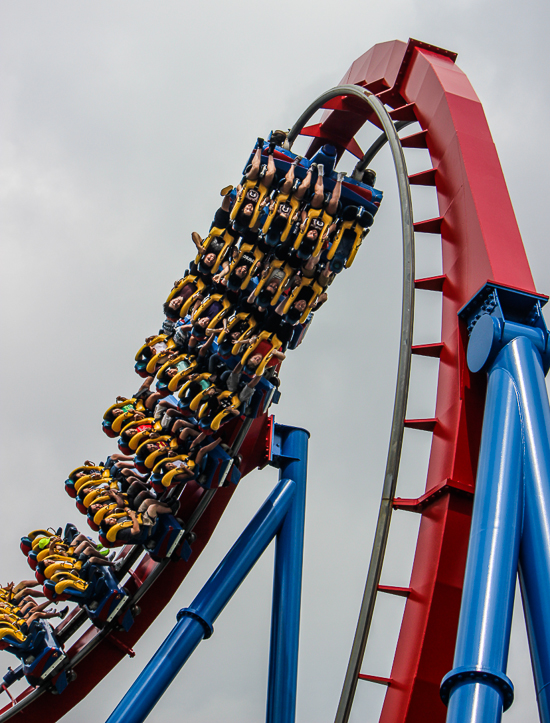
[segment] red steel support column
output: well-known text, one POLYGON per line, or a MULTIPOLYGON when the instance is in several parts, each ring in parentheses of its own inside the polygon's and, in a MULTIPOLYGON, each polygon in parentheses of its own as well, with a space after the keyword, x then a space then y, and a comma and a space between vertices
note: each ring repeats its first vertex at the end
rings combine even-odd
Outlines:
MULTIPOLYGON (((446 710, 439 698, 440 681, 452 666, 471 516, 471 500, 452 490, 453 486, 473 491, 477 462, 486 382, 470 377, 465 360, 465 330, 459 327, 458 311, 488 280, 532 292, 536 291, 494 144, 481 105, 466 76, 455 64, 455 54, 412 40, 407 44, 397 41, 377 45, 355 61, 341 82, 356 84, 368 88, 394 109, 411 104, 423 130, 433 165, 440 212, 443 260, 442 346, 432 447, 426 485, 427 493, 448 480, 447 493, 437 498, 423 510, 410 586, 387 695, 380 720, 384 723, 436 723, 444 721, 446 710)), ((319 129, 326 138, 337 126, 341 152, 348 135, 356 133, 360 125, 357 116, 337 110, 326 112, 319 129)), ((322 141, 314 140, 308 156, 322 141)))

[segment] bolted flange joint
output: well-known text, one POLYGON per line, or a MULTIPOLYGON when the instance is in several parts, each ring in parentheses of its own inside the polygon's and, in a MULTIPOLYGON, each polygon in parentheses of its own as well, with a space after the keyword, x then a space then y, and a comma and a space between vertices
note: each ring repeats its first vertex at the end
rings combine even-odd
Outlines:
POLYGON ((514 698, 514 692, 513 685, 509 678, 503 673, 478 666, 463 666, 452 670, 446 674, 442 681, 440 688, 440 698, 447 707, 451 693, 456 687, 472 683, 489 685, 498 691, 501 695, 504 712, 512 705, 514 698))
POLYGON ((182 618, 189 617, 195 620, 200 623, 204 630, 204 639, 210 638, 214 630, 213 625, 206 620, 198 613, 194 610, 190 608, 185 609, 180 609, 176 616, 178 623, 182 618))

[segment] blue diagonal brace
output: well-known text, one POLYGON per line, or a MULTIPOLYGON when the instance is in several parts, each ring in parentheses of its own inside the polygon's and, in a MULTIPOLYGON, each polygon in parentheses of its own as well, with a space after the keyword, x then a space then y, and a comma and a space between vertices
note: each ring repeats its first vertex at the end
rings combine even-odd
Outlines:
POLYGON ((214 622, 280 528, 295 496, 296 482, 284 478, 279 483, 195 599, 187 611, 180 611, 177 623, 109 718, 107 723, 142 723, 151 711, 202 639, 212 630, 214 622))

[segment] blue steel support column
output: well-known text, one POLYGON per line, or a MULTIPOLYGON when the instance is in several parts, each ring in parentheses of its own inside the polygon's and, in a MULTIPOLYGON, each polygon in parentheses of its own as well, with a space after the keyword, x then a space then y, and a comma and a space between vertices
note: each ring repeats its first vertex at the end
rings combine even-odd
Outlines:
POLYGON ((107 723, 142 723, 151 711, 202 639, 211 636, 213 623, 278 531, 293 501, 296 485, 292 480, 281 480, 195 599, 189 609, 178 612, 178 622, 109 718, 107 723))
POLYGON ((520 337, 507 346, 501 354, 502 360, 513 375, 518 389, 524 436, 524 468, 525 502, 523 528, 520 551, 520 577, 540 716, 542 723, 550 723, 550 618, 548 614, 548 602, 550 598, 550 409, 540 354, 526 338, 520 337))
POLYGON ((516 390, 511 375, 501 368, 494 368, 489 376, 469 546, 453 669, 442 681, 442 698, 448 700, 447 723, 495 723, 501 719, 503 707, 508 707, 513 697, 511 685, 505 675, 507 661, 521 529, 522 501, 521 482, 522 460, 521 427, 516 390))
POLYGON ((490 370, 467 565, 453 670, 442 679, 441 696, 448 703, 447 723, 497 723, 513 699, 513 688, 505 673, 507 660, 516 570, 520 553, 522 586, 541 717, 544 723, 549 723, 547 689, 550 679, 550 624, 544 614, 550 588, 550 409, 543 376, 550 367, 549 333, 541 313, 545 298, 488 282, 459 313, 471 333, 467 357, 470 371, 490 370))
POLYGON ((277 537, 275 559, 269 672, 266 723, 295 723, 301 592, 307 468, 308 432, 301 429, 276 425, 275 432, 280 441, 279 470, 280 479, 290 478, 296 482, 296 494, 277 537))

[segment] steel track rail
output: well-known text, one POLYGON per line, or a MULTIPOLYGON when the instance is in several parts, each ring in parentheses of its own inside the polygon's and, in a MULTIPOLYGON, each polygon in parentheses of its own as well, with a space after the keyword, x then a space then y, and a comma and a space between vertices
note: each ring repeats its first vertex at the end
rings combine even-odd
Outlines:
POLYGON ((389 143, 397 178, 401 212, 403 261, 401 326, 398 365, 392 424, 382 493, 374 541, 356 630, 337 713, 334 723, 346 723, 349 718, 372 620, 390 527, 393 500, 395 496, 404 431, 404 423, 408 396, 413 338, 415 257, 413 215, 407 169, 402 147, 395 125, 381 101, 368 91, 354 85, 340 85, 325 92, 304 111, 289 132, 286 146, 290 148, 304 126, 321 107, 331 99, 341 96, 352 96, 363 100, 374 112, 381 123, 384 132, 357 165, 364 169, 384 144, 389 143))
MULTIPOLYGON (((363 172, 366 170, 375 157, 388 141, 387 133, 382 133, 374 143, 370 147, 356 165, 352 174, 352 178, 356 180, 361 180, 363 172)), ((404 128, 416 122, 417 121, 398 121, 394 123, 396 131, 398 132, 404 128)))

